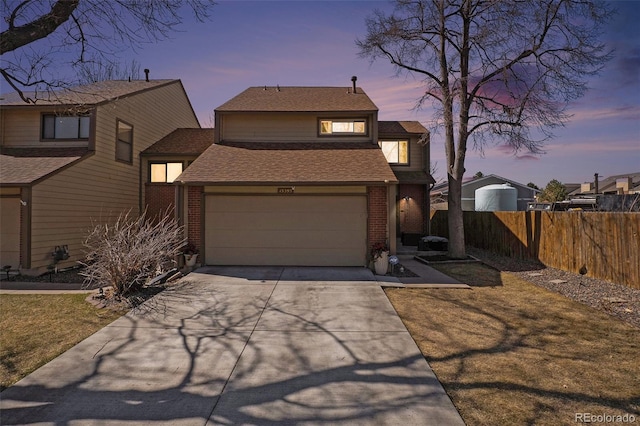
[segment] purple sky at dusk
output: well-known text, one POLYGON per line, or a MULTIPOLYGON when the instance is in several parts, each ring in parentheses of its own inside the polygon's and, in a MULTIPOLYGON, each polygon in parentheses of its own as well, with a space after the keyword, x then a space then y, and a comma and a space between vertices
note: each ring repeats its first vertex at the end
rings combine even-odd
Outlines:
MULTIPOLYGON (((181 79, 202 126, 212 127, 214 109, 249 86, 349 86, 351 76, 356 75, 360 86, 378 106, 380 120, 417 120, 427 125, 431 118, 428 108, 416 112, 413 108, 421 92, 420 83, 410 77, 394 78, 394 71, 388 63, 379 60, 371 65, 367 59, 359 59, 355 39, 366 36, 365 19, 376 8, 389 9, 389 3, 380 1, 223 1, 214 7, 211 20, 204 23, 187 21, 171 39, 143 47, 135 52, 123 52, 121 60, 124 65, 135 59, 142 68, 149 68, 152 79, 175 78, 181 79)), ((486 148, 483 157, 470 150, 466 159, 467 178, 481 170, 484 174, 494 174, 523 183, 533 182, 542 187, 553 178, 565 183, 590 181, 596 171, 601 177, 640 171, 640 25, 640 1, 614 1, 620 12, 610 26, 606 40, 616 51, 616 56, 591 84, 592 89, 568 110, 573 117, 566 127, 555 131, 556 138, 547 143, 544 156, 532 156, 522 152, 515 156, 498 145, 486 148)), ((436 179, 445 180, 445 157, 441 134, 432 133, 431 158, 437 164, 436 179)))

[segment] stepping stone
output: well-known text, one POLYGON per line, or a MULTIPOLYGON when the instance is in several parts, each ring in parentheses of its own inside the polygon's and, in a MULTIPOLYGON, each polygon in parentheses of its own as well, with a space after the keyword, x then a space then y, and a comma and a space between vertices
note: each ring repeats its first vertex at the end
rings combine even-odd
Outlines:
POLYGON ((549 281, 550 283, 559 284, 568 282, 566 280, 556 279, 555 280, 551 280, 549 281))
POLYGON ((544 274, 540 273, 529 273, 526 275, 533 277, 537 276, 541 276, 544 274))

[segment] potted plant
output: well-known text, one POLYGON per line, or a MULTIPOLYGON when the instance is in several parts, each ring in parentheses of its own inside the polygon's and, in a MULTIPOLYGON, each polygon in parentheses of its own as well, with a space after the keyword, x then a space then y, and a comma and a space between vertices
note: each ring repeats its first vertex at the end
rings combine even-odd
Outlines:
POLYGON ((373 245, 371 249, 371 256, 374 262, 375 271, 377 275, 386 275, 388 268, 388 261, 389 251, 388 244, 379 242, 373 245))
POLYGON ((191 267, 195 266, 197 260, 198 254, 198 250, 194 244, 190 242, 185 245, 182 251, 185 259, 185 262, 186 266, 191 267))

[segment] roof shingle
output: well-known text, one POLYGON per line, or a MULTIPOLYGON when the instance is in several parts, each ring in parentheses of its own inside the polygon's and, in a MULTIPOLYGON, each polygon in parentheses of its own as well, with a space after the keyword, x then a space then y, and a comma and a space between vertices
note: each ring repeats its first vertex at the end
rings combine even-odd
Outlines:
POLYGON ((353 144, 348 147, 343 144, 331 147, 326 144, 285 144, 264 146, 260 144, 234 145, 213 144, 178 177, 177 181, 192 184, 344 184, 396 183, 397 180, 380 149, 376 145, 353 144))
POLYGON ((402 133, 423 134, 429 132, 420 122, 416 121, 378 121, 378 131, 381 135, 386 133, 393 134, 402 133))
MULTIPOLYGON (((153 80, 149 81, 141 80, 113 80, 103 81, 87 85, 79 86, 59 91, 47 92, 42 93, 37 97, 35 105, 95 105, 110 100, 126 96, 149 89, 180 81, 178 80, 164 79, 166 80, 153 80)), ((16 92, 0 95, 0 106, 24 106, 33 104, 27 104, 19 97, 16 92)), ((35 97, 34 92, 24 92, 27 97, 35 97)))
POLYGON ((201 128, 180 128, 175 130, 152 145, 141 153, 144 155, 199 155, 212 145, 214 140, 214 129, 210 128, 203 129, 201 128))
POLYGON ((264 86, 265 87, 251 87, 215 109, 222 112, 250 111, 273 112, 345 112, 378 111, 377 107, 360 87, 354 94, 352 88, 344 87, 296 87, 286 86, 277 88, 264 86))
POLYGON ((74 162, 89 154, 89 151, 85 148, 3 148, 0 152, 0 184, 5 185, 25 185, 30 184, 56 171, 61 168, 74 162))

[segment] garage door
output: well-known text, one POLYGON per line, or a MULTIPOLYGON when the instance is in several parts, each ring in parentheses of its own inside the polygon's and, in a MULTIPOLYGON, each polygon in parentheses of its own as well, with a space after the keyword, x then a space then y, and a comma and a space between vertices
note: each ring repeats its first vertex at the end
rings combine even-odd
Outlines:
POLYGON ((20 199, 16 198, 2 198, 0 201, 0 266, 10 265, 14 269, 18 269, 20 262, 20 199))
POLYGON ((366 261, 366 239, 367 205, 365 196, 249 196, 207 195, 205 202, 205 262, 210 265, 290 265, 313 266, 364 266, 366 261))

